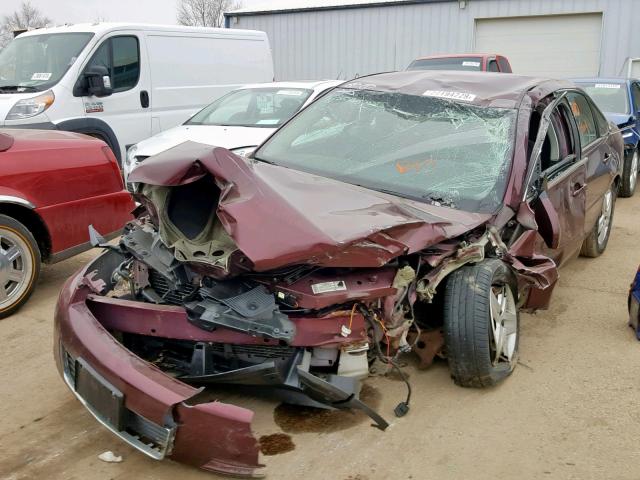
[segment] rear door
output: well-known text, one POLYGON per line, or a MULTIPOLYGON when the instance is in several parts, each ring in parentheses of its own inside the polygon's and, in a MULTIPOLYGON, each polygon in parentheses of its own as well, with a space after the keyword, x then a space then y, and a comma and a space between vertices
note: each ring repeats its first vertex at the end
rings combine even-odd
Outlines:
POLYGON ((582 92, 572 91, 567 94, 567 99, 570 105, 572 115, 577 127, 582 159, 585 163, 587 171, 586 207, 584 233, 589 233, 594 226, 601 212, 602 200, 605 193, 610 187, 612 179, 610 162, 614 161, 615 153, 607 139, 610 133, 608 123, 600 111, 582 92))
POLYGON ((150 79, 146 61, 146 53, 140 32, 115 32, 104 38, 95 48, 83 70, 94 65, 105 66, 109 71, 113 94, 104 97, 82 96, 87 119, 93 118, 104 121, 114 133, 119 144, 119 152, 114 152, 122 160, 128 147, 151 136, 150 79))

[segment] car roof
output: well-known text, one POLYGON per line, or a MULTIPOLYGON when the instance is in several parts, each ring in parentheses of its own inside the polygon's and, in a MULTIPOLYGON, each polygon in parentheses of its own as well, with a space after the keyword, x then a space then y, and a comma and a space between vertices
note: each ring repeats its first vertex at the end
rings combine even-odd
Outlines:
POLYGON ((447 58, 452 58, 473 57, 482 58, 495 56, 499 56, 503 57, 505 56, 500 54, 494 53, 460 53, 458 54, 444 54, 436 55, 422 56, 415 59, 418 60, 432 59, 447 58))
POLYGON ((535 89, 535 98, 542 98, 556 90, 563 88, 575 88, 574 84, 567 80, 560 80, 511 74, 487 72, 411 70, 407 71, 384 73, 358 78, 345 83, 340 87, 347 88, 393 92, 422 96, 429 92, 429 96, 434 96, 444 98, 451 93, 468 94, 462 103, 509 108, 515 108, 526 93, 535 89))
POLYGON ((273 82, 250 84, 244 85, 237 90, 253 88, 294 88, 318 90, 318 89, 322 90, 336 86, 344 83, 344 80, 322 80, 318 81, 291 81, 273 82))

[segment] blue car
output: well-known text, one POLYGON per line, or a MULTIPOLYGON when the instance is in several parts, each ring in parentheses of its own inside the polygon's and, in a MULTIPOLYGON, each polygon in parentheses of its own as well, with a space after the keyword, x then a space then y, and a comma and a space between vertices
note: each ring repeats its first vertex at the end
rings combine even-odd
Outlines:
POLYGON ((619 195, 623 197, 631 197, 635 191, 640 163, 638 149, 640 138, 640 125, 638 125, 640 113, 640 80, 634 79, 610 78, 581 78, 572 80, 588 93, 609 120, 620 128, 625 144, 625 158, 623 168, 622 179, 619 190, 619 195))
POLYGON ((633 328, 639 341, 640 339, 640 327, 639 323, 640 319, 640 268, 639 268, 632 284, 631 285, 628 297, 629 323, 629 326, 633 328))

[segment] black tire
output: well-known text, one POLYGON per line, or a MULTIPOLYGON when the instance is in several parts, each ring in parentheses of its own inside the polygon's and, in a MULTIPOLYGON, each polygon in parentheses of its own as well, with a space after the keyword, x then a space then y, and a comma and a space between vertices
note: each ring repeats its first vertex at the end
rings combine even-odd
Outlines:
POLYGON ((16 312, 30 297, 35 287, 41 269, 41 255, 35 239, 31 233, 23 224, 8 216, 0 214, 0 258, 0 281, 2 281, 0 296, 0 319, 5 318, 16 312), (16 264, 26 272, 22 281, 19 282, 8 278, 10 271, 15 271, 16 264), (20 255, 15 259, 11 260, 9 253, 9 242, 13 242, 20 255), (28 271, 25 266, 29 265, 28 271))
POLYGON ((626 153, 624 157, 623 172, 619 190, 619 196, 625 198, 632 197, 635 192, 637 183, 638 163, 639 162, 638 157, 639 153, 637 148, 634 148, 626 153), (632 170, 633 170, 635 167, 635 177, 632 170))
MULTIPOLYGON (((616 195, 617 190, 615 184, 610 185, 610 190, 612 197, 612 203, 611 212, 608 220, 608 224, 606 236, 600 240, 599 235, 598 226, 602 211, 595 224, 590 232, 584 240, 581 248, 580 255, 590 258, 595 258, 601 255, 606 249, 612 228, 613 219, 615 211, 616 195)), ((602 208, 604 211, 604 198, 603 196, 602 208)))
POLYGON ((511 374, 517 363, 519 330, 519 313, 517 307, 517 283, 514 273, 505 263, 497 259, 488 259, 478 264, 462 267, 449 275, 445 288, 444 307, 444 329, 446 352, 451 375, 456 384, 465 387, 487 387, 495 385, 511 374), (492 346, 493 339, 490 300, 493 289, 502 287, 511 291, 513 303, 512 307, 515 314, 515 343, 510 361, 494 363, 495 350, 492 346))

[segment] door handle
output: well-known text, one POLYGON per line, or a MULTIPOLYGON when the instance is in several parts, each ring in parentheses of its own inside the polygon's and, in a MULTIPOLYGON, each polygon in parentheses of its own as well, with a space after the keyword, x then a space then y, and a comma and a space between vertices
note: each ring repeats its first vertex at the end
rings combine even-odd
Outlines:
POLYGON ((583 184, 578 182, 574 184, 573 187, 571 195, 575 197, 576 196, 586 188, 586 184, 583 184))
POLYGON ((142 90, 141 92, 140 90, 140 101, 142 108, 148 108, 149 106, 149 95, 147 91, 146 90, 142 90))
POLYGON ((613 156, 609 153, 606 153, 603 158, 603 163, 607 163, 611 158, 613 156))

